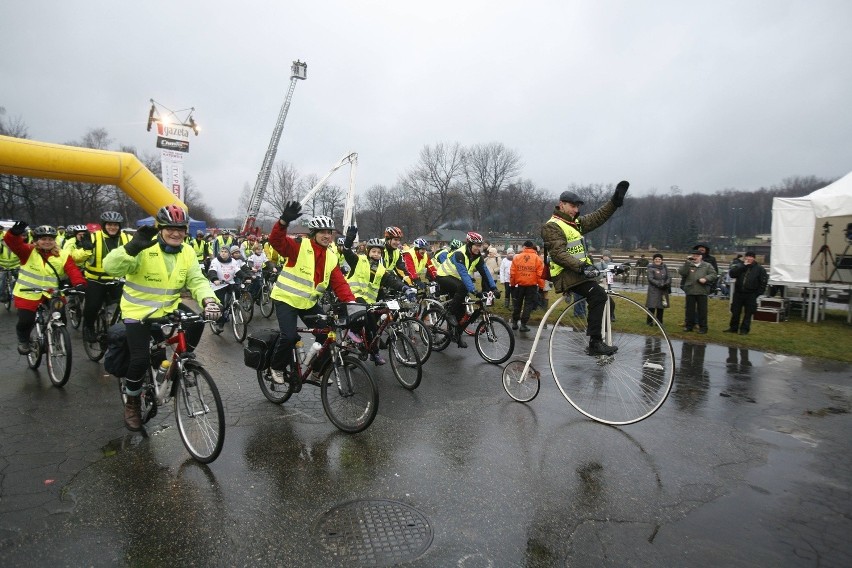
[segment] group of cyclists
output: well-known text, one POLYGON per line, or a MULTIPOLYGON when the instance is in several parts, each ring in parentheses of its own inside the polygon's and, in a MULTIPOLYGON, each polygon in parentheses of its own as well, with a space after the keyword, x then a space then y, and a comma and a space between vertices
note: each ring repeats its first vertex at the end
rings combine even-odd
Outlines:
MULTIPOLYGON (((13 296, 18 318, 16 328, 19 353, 27 355, 37 307, 48 295, 30 290, 54 290, 65 280, 86 294, 83 321, 84 341, 92 339, 94 318, 104 303, 118 300, 131 359, 125 377, 124 423, 131 432, 142 429, 139 397, 145 373, 152 364, 148 346, 152 329, 144 321, 165 316, 177 309, 193 311, 180 302, 185 291, 200 305, 206 320, 222 324, 222 286, 262 272, 274 279, 270 295, 281 330, 270 363, 273 382, 289 385, 292 392, 301 391, 301 378, 290 366, 292 351, 299 338, 296 327, 299 316, 322 313, 320 299, 329 289, 340 302, 376 303, 383 293, 404 294, 413 300, 417 290, 432 280, 449 299, 446 318, 458 348, 466 348, 461 322, 467 294, 477 294, 473 278, 475 271, 481 276, 481 293, 499 292, 482 255, 483 236, 469 231, 464 242, 457 240, 433 254, 427 241, 418 237, 406 251, 402 246, 403 233, 398 227, 388 226, 382 238, 371 238, 355 246, 358 228, 350 227, 335 241, 336 225, 332 218, 322 215, 309 218, 307 237, 288 235, 288 226, 303 215, 300 202, 287 202, 265 243, 251 236, 238 243, 235 235, 223 234, 212 239, 199 232, 193 238, 188 235, 189 215, 181 205, 168 205, 157 210, 154 226, 140 226, 132 236, 123 231, 124 216, 111 210, 101 214, 101 229, 90 233, 82 224, 63 231, 48 225, 37 226, 26 238, 27 222, 17 221, 3 234, 0 261, 4 277, 18 270, 13 296), (123 278, 123 287, 105 285, 123 278)), ((612 348, 602 343, 599 315, 606 297, 598 283, 582 235, 606 220, 623 202, 628 183, 621 182, 612 200, 590 215, 579 217, 580 198, 565 191, 551 218, 541 231, 550 257, 550 273, 558 292, 577 292, 589 302, 590 355, 611 354, 612 348)), ((204 321, 192 324, 186 333, 190 351, 197 346, 204 329, 204 321)), ((377 350, 370 354, 375 365, 385 364, 377 350)), ((319 372, 326 361, 313 360, 312 370, 319 372)), ((367 315, 368 335, 377 328, 367 315)))

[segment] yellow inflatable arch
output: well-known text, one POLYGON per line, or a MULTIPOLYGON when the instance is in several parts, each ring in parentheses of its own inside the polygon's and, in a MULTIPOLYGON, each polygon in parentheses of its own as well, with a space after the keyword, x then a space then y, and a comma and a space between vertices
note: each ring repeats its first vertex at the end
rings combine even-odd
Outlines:
POLYGON ((187 207, 163 185, 132 153, 89 149, 4 136, 0 136, 0 173, 36 178, 42 178, 84 182, 117 186, 150 215, 154 215, 160 207, 175 203, 187 207))

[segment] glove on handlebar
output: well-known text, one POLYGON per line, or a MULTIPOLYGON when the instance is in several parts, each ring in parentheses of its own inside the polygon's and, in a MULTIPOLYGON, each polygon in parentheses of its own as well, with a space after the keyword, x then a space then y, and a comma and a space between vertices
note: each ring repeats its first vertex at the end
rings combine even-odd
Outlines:
POLYGON ((599 275, 599 270, 591 265, 585 265, 582 272, 584 276, 588 279, 596 279, 599 275))

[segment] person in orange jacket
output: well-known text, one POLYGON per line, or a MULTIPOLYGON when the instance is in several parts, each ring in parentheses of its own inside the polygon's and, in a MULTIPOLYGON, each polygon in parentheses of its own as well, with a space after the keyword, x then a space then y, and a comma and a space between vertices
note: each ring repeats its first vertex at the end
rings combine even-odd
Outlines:
POLYGON ((531 330, 526 326, 531 312, 538 302, 539 290, 544 290, 545 284, 543 277, 544 265, 542 260, 538 255, 533 242, 528 240, 523 243, 524 250, 514 256, 510 270, 510 283, 514 296, 514 307, 512 317, 512 330, 518 330, 518 319, 521 325, 520 332, 526 332, 531 330))

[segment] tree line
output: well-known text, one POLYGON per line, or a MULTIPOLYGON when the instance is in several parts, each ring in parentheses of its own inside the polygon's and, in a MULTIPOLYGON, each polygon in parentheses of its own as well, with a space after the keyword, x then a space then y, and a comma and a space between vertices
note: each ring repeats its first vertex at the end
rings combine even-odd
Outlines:
MULTIPOLYGON (((543 188, 524 176, 522 156, 502 143, 468 145, 441 143, 423 146, 415 163, 403 171, 393 185, 375 184, 357 197, 356 218, 361 239, 382 235, 385 226, 400 226, 409 240, 437 229, 475 230, 488 236, 509 235, 538 237, 541 225, 549 218, 560 192, 569 188, 585 201, 580 213, 593 211, 612 196, 614 184, 567 184, 561 188, 543 188)), ((641 194, 635 183, 624 205, 610 221, 589 236, 595 248, 685 250, 700 238, 727 243, 771 232, 771 206, 773 197, 799 197, 835 181, 811 176, 787 177, 780 184, 751 191, 721 189, 713 194, 688 193, 677 186, 641 194)), ((147 215, 121 191, 114 186, 0 175, 0 218, 23 218, 32 224, 45 223, 69 224, 96 221, 103 210, 118 210, 130 221, 147 215)), ((302 174, 291 164, 281 161, 275 163, 258 218, 260 225, 269 228, 288 200, 302 198, 320 179, 316 174, 302 174)), ((346 191, 337 185, 326 185, 304 208, 307 215, 329 215, 341 225, 346 191)), ((186 174, 187 203, 194 218, 206 221, 210 227, 234 222, 218 220, 204 201, 204 191, 186 174)), ((66 145, 108 150, 115 144, 106 130, 98 127, 66 145)), ((27 126, 19 119, 8 119, 0 106, 0 134, 27 138, 27 126)), ((120 151, 133 153, 159 178, 161 167, 157 154, 138 154, 133 147, 119 147, 120 151)), ((242 222, 252 189, 246 182, 236 206, 236 222, 242 222)))

